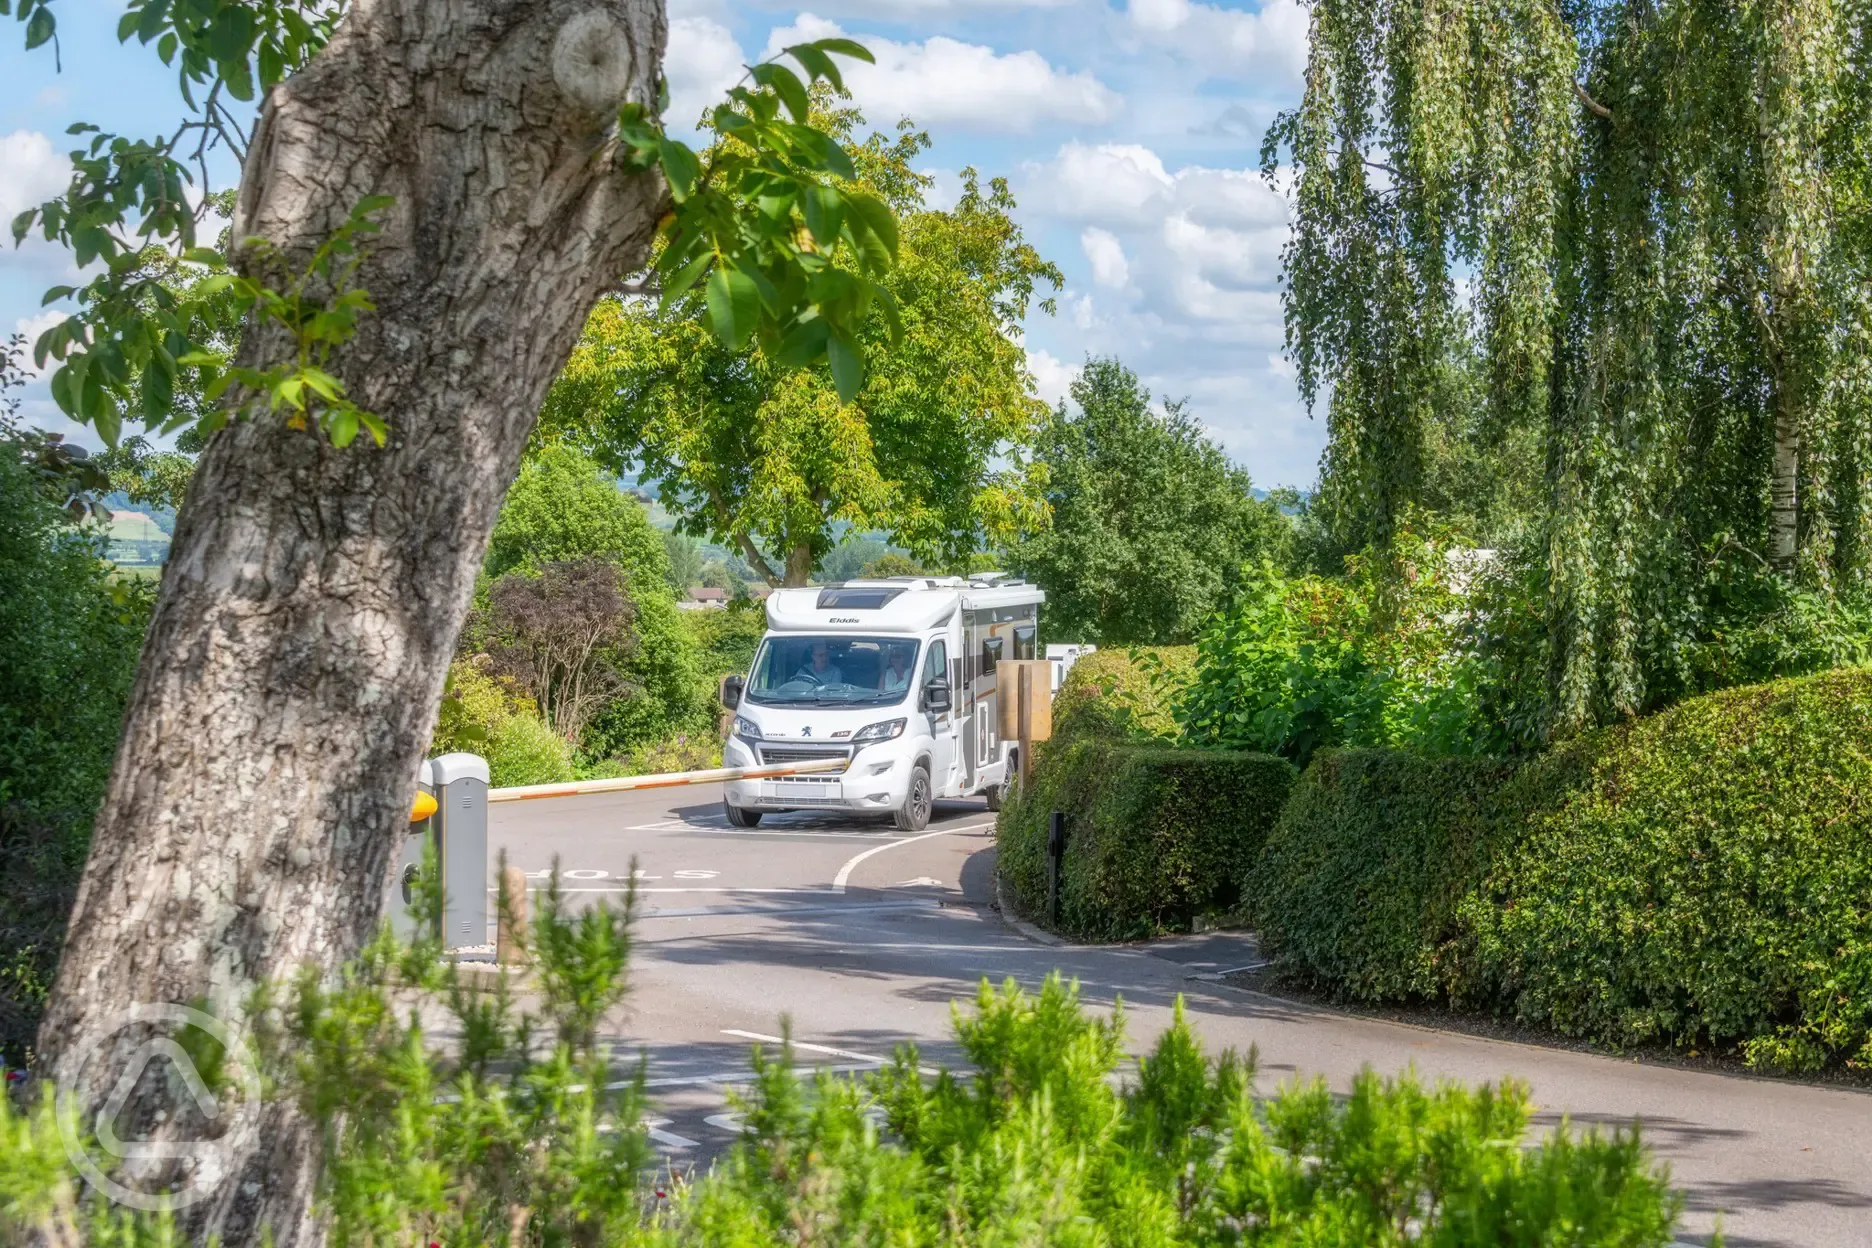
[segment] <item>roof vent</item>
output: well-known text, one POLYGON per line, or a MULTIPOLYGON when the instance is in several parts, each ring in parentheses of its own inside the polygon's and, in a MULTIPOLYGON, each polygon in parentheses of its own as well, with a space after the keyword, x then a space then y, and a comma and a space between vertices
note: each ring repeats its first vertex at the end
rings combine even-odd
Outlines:
POLYGON ((904 592, 902 587, 841 585, 824 588, 819 595, 816 604, 819 610, 839 609, 844 610, 873 610, 882 608, 904 592))

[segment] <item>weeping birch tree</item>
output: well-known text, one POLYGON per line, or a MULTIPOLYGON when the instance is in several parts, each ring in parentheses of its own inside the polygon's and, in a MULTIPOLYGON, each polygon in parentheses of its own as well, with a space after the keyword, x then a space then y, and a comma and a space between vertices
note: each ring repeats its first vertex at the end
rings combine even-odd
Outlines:
POLYGON ((1868 5, 1855 0, 1317 0, 1302 104, 1279 118, 1263 144, 1264 171, 1293 180, 1297 225, 1286 256, 1288 340, 1307 402, 1324 401, 1330 434, 1322 475, 1322 509, 1347 545, 1382 539, 1423 498, 1426 445, 1452 404, 1473 400, 1482 437, 1534 431, 1545 450, 1545 499, 1537 529, 1547 625, 1550 730, 1560 732, 1642 710, 1679 637, 1694 628, 1712 564, 1738 560, 1777 580, 1828 594, 1864 582, 1872 556, 1867 540, 1868 380, 1872 380, 1867 249, 1868 5))

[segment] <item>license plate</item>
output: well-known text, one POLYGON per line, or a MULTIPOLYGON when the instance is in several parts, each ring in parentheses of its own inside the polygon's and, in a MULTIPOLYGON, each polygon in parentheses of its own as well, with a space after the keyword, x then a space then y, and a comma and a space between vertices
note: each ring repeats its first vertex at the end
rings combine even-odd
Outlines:
POLYGON ((842 796, 842 785, 834 783, 791 782, 782 780, 762 784, 762 797, 782 800, 791 799, 815 799, 819 801, 840 800, 842 796))

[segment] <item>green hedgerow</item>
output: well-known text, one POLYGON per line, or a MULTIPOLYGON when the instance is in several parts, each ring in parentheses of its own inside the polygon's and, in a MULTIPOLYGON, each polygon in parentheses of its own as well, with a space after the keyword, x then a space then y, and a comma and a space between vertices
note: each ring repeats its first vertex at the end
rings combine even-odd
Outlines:
POLYGON ((1268 755, 1165 748, 1092 739, 1065 743, 1038 756, 1027 792, 1016 793, 998 822, 999 872, 1012 902, 1023 914, 1043 915, 1047 897, 1046 844, 1050 811, 1064 811, 1068 830, 1059 922, 1062 930, 1089 939, 1133 939, 1188 929, 1195 916, 1233 911, 1240 899, 1239 886, 1287 798, 1295 773, 1291 764, 1268 755))
POLYGON ((1501 822, 1498 798, 1518 767, 1502 760, 1426 756, 1403 750, 1370 748, 1321 752, 1301 776, 1245 887, 1264 952, 1288 970, 1346 997, 1369 1001, 1437 997, 1444 988, 1439 951, 1454 935, 1458 902, 1475 889, 1490 866, 1501 822))
POLYGON ((1526 827, 1460 912, 1465 933, 1451 981, 1458 998, 1493 1005, 1566 1032, 1615 1042, 1738 1045, 1752 1065, 1809 1070, 1835 1060, 1872 1064, 1872 670, 1847 669, 1711 694, 1577 742, 1538 761, 1518 783, 1526 827))

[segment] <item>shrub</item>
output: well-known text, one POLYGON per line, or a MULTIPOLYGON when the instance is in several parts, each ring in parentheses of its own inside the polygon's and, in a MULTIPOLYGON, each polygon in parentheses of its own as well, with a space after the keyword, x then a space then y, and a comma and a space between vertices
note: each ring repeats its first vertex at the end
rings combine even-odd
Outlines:
POLYGON ((1516 785, 1521 809, 1513 853, 1499 858, 1483 887, 1461 905, 1464 938, 1451 982, 1458 996, 1575 1034, 1615 1042, 1738 1045, 1751 1064, 1808 1070, 1837 1059, 1872 1064, 1872 696, 1872 671, 1840 670, 1703 696, 1627 726, 1600 732, 1542 759, 1516 785))
POLYGON ((1070 671, 1053 703, 1053 739, 1063 741, 1087 737, 1175 740, 1180 730, 1171 709, 1175 699, 1193 675, 1195 650, 1191 646, 1119 648, 1099 650, 1078 659, 1070 671))
POLYGON ((1454 934, 1458 903, 1477 886, 1490 866, 1500 826, 1501 789, 1515 775, 1516 764, 1495 760, 1429 757, 1408 751, 1371 748, 1322 752, 1301 776, 1244 889, 1263 947, 1282 969, 1348 998, 1370 1001, 1440 996, 1445 985, 1438 955, 1454 934))
POLYGON ((1345 578, 1286 577, 1268 563, 1251 573, 1232 607, 1218 615, 1197 641, 1196 674, 1176 706, 1186 741, 1201 746, 1274 752, 1305 765, 1314 751, 1325 746, 1414 744, 1442 752, 1478 753, 1495 747, 1497 734, 1475 713, 1477 666, 1460 641, 1466 600, 1460 587, 1462 566, 1447 545, 1401 530, 1391 547, 1348 558, 1345 578))
POLYGON ((104 793, 152 602, 150 582, 115 580, 100 558, 104 540, 95 526, 79 526, 46 496, 0 420, 0 859, 7 867, 0 875, 0 1055, 20 1061, 32 1045, 88 849, 92 823, 104 793))
POLYGON ((647 775, 711 769, 722 767, 722 741, 719 736, 708 733, 678 734, 679 735, 631 751, 620 760, 620 775, 647 775))
POLYGON ((1028 915, 1042 915, 1046 904, 1048 815, 1055 808, 1066 813, 1068 840, 1062 876, 1059 924, 1062 930, 1088 939, 1133 939, 1188 929, 1196 916, 1233 910, 1240 898, 1239 887, 1287 797, 1295 773, 1291 764, 1268 755, 1160 748, 1082 739, 1038 756, 1030 785, 1005 807, 998 822, 998 868, 1015 908, 1028 915))
MULTIPOLYGON (((1124 1080, 1124 1012, 1089 1015, 1056 972, 1034 994, 982 984, 972 1011, 952 1015, 965 1067, 928 1078, 912 1045, 876 1075, 797 1074, 787 1045, 774 1056, 755 1048, 742 1137, 709 1174, 649 1197, 643 1086, 615 1079, 595 1024, 620 997, 630 939, 620 913, 602 908, 570 918, 549 894, 534 933, 542 1009, 532 1018, 504 993, 472 995, 429 957, 381 943, 333 986, 301 980, 277 1042, 264 1050, 279 1092, 293 1097, 326 1133, 318 1188, 320 1232, 337 1244, 593 1244, 671 1248, 782 1244, 1256 1245, 1267 1248, 1362 1244, 1464 1248, 1565 1243, 1583 1248, 1664 1248, 1684 1203, 1633 1131, 1576 1135, 1564 1124, 1526 1148, 1532 1106, 1518 1082, 1476 1089, 1361 1073, 1342 1099, 1318 1079, 1257 1097, 1252 1059, 1206 1053, 1177 1000, 1172 1023, 1124 1080), (419 1010, 405 1010, 383 988, 391 972, 423 984, 464 1040, 452 1050, 436 1046, 419 1010)), ((0 1235, 72 1244, 177 1243, 170 1214, 116 1215, 74 1181, 49 1094, 34 1115, 19 1114, 0 1096, 0 1235)))
POLYGON ((574 780, 576 773, 572 747, 543 721, 530 697, 513 682, 489 672, 481 660, 458 660, 452 667, 429 754, 463 751, 484 756, 490 767, 490 787, 509 787, 574 780))

